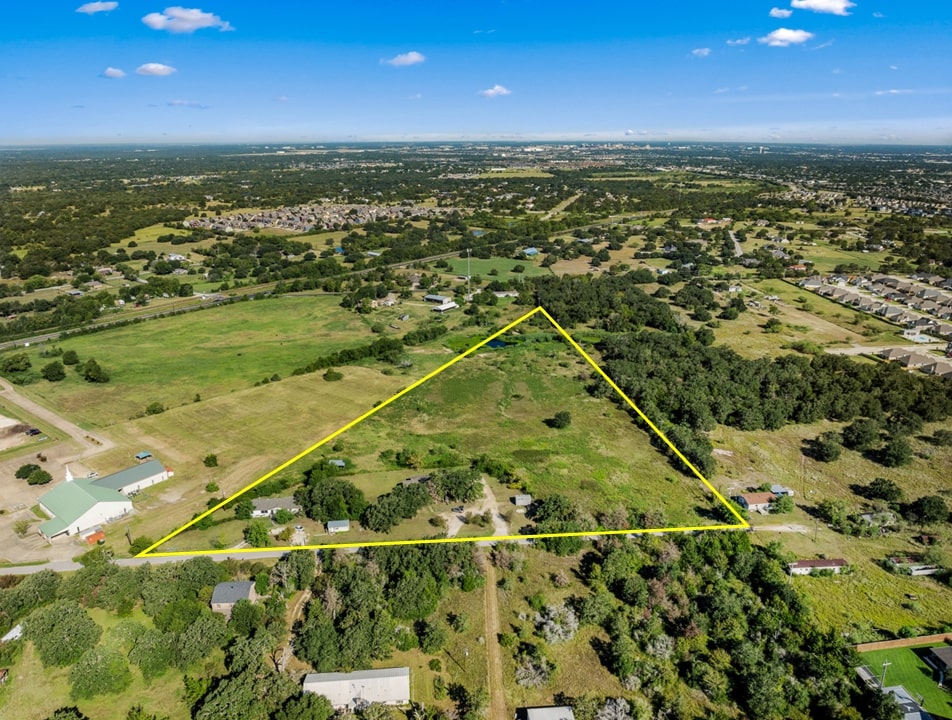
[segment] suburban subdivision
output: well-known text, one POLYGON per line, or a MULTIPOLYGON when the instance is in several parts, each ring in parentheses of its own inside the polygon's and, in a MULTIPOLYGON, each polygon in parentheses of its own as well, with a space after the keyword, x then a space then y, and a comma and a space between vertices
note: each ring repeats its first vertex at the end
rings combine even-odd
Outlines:
POLYGON ((0 716, 29 720, 616 719, 730 720, 952 718, 952 524, 952 207, 945 149, 694 143, 441 142, 262 146, 0 149, 0 716))

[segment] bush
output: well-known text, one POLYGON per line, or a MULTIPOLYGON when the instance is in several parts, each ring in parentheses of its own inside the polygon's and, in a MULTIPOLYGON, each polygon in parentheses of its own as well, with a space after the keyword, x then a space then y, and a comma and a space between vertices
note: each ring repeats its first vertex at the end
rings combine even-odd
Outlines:
POLYGON ((30 485, 45 485, 52 481, 52 477, 50 473, 42 469, 38 469, 33 472, 30 475, 27 479, 27 483, 30 485))
POLYGON ((77 366, 80 370, 85 381, 93 383, 108 383, 110 378, 108 374, 94 359, 90 358, 86 363, 81 366, 77 366))
POLYGON ((146 406, 145 411, 145 415, 155 415, 160 414, 164 412, 166 408, 159 402, 153 402, 146 406))
POLYGON ((206 484, 205 491, 209 493, 215 493, 219 491, 219 487, 215 482, 211 482, 206 484))
POLYGON ((46 380, 52 382, 57 382, 65 379, 66 375, 64 365, 58 361, 53 361, 42 368, 41 373, 46 380))
POLYGON ((218 459, 216 454, 209 453, 204 457, 203 462, 204 466, 210 468, 218 466, 218 459))
POLYGON ((328 368, 322 376, 325 381, 329 382, 340 381, 344 377, 342 373, 332 368, 328 368))
POLYGON ((31 463, 20 466, 16 471, 14 476, 18 479, 25 479, 29 478, 32 473, 36 471, 41 469, 40 466, 31 463))
POLYGON ((79 364, 79 359, 78 355, 75 350, 65 350, 62 356, 62 361, 63 365, 70 366, 79 364))

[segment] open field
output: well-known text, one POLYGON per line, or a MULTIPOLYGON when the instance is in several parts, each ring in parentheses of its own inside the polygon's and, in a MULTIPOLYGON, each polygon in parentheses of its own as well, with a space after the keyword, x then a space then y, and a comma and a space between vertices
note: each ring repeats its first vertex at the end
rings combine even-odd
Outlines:
MULTIPOLYGON (((483 259, 472 257, 469 261, 471 272, 474 277, 480 275, 485 283, 493 279, 504 280, 518 279, 521 275, 528 277, 551 274, 550 270, 539 265, 539 259, 525 258, 521 259, 501 258, 496 257, 488 259, 483 259), (521 273, 513 272, 513 268, 518 265, 522 265, 525 270, 521 273), (494 276, 489 274, 491 270, 495 270, 498 274, 494 276)), ((450 267, 441 271, 445 274, 464 277, 467 273, 467 259, 465 255, 458 258, 450 258, 446 261, 450 267)))
POLYGON ((941 690, 932 677, 932 670, 920 659, 919 654, 929 646, 920 647, 900 648, 865 652, 861 654, 862 663, 878 678, 882 678, 884 661, 890 663, 885 669, 885 686, 903 685, 914 698, 921 695, 924 699, 923 708, 931 714, 935 720, 952 720, 952 692, 941 690))
MULTIPOLYGON (((370 502, 392 489, 400 480, 438 466, 469 466, 470 459, 485 454, 512 467, 518 481, 509 488, 490 478, 491 503, 510 518, 514 535, 524 523, 511 504, 512 496, 523 490, 540 497, 558 493, 575 502, 589 517, 618 508, 662 510, 667 526, 711 524, 704 518, 710 503, 699 481, 679 475, 650 443, 647 434, 633 423, 628 415, 608 400, 589 397, 579 376, 587 378, 590 367, 562 344, 537 333, 531 342, 486 350, 457 364, 334 439, 333 449, 325 446, 298 462, 301 471, 315 462, 343 459, 353 465, 344 476, 362 490, 370 502), (416 467, 399 468, 380 454, 406 450, 419 459, 416 467), (571 412, 572 424, 561 430, 546 426, 544 421, 562 409, 571 412)), ((447 512, 451 504, 436 503, 384 536, 364 530, 321 540, 335 542, 412 539, 436 535, 429 518, 447 512)), ((492 528, 466 527, 466 535, 492 535, 492 528)), ((195 540, 195 531, 173 541, 177 548, 195 540)), ((313 535, 321 531, 312 522, 306 528, 313 535)))
POLYGON ((481 179, 514 178, 546 178, 553 177, 551 173, 546 172, 536 168, 493 168, 474 177, 481 179))

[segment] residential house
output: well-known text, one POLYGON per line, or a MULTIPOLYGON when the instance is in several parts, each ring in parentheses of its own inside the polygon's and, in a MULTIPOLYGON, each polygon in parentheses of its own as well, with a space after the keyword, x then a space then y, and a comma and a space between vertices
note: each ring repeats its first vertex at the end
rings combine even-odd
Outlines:
POLYGON ((407 705, 410 701, 409 667, 398 667, 369 670, 364 670, 347 673, 308 673, 303 680, 303 692, 324 695, 335 709, 350 709, 372 703, 379 703, 389 705, 407 705))
POLYGON ((256 498, 252 499, 253 510, 252 515, 253 518, 273 518, 276 513, 280 510, 286 510, 296 514, 300 512, 301 509, 292 496, 287 497, 269 498, 256 498))
POLYGON ((210 604, 212 611, 222 614, 230 619, 231 613, 238 601, 244 599, 254 603, 257 599, 254 581, 235 581, 218 583, 213 590, 210 604))
POLYGON ((751 512, 758 512, 765 513, 769 511, 770 506, 778 497, 770 492, 754 492, 737 495, 732 498, 739 505, 743 508, 751 512))
POLYGON ((788 563, 788 572, 792 575, 807 575, 814 571, 831 571, 835 574, 839 574, 843 568, 848 566, 847 560, 841 559, 813 559, 811 560, 799 560, 794 562, 788 563))
POLYGON ((917 353, 912 353, 907 356, 902 357, 899 361, 902 366, 910 369, 919 368, 934 362, 934 358, 917 353))

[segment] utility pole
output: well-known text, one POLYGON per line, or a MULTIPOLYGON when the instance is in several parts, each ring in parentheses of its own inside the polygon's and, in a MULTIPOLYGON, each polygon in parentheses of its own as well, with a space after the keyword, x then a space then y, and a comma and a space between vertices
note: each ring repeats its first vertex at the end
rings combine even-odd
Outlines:
POLYGON ((885 677, 887 668, 893 663, 884 660, 883 664, 883 668, 881 682, 881 688, 885 688, 885 677))
POLYGON ((471 290, 470 283, 471 279, 470 256, 471 249, 467 247, 467 295, 470 296, 470 301, 472 301, 471 294, 471 290))

